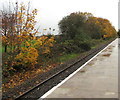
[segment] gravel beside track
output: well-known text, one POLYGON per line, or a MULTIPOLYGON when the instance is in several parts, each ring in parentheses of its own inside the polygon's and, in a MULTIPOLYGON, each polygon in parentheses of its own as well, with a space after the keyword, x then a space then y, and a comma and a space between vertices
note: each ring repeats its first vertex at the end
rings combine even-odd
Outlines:
POLYGON ((2 100, 8 100, 8 98, 12 98, 12 100, 16 99, 17 100, 28 100, 33 99, 31 100, 36 100, 46 93, 46 92, 59 83, 72 73, 76 70, 91 58, 101 50, 107 46, 107 45, 113 41, 114 40, 112 40, 107 43, 89 51, 84 54, 83 54, 76 58, 68 61, 63 64, 59 65, 47 72, 43 73, 32 79, 26 81, 22 84, 13 88, 8 91, 4 93, 3 92, 2 100), (49 77, 53 76, 54 75, 56 76, 53 77, 54 78, 49 79, 49 77), (61 74, 55 75, 56 73, 58 73, 59 71, 60 73, 61 74), (67 69, 63 71, 62 70, 64 69, 67 69), (44 80, 47 80, 45 83, 44 80), (22 93, 25 93, 23 96, 22 93), (41 85, 39 84, 42 83, 41 85), (62 72, 60 72, 61 70, 62 72), (25 99, 26 98, 28 99, 25 99))

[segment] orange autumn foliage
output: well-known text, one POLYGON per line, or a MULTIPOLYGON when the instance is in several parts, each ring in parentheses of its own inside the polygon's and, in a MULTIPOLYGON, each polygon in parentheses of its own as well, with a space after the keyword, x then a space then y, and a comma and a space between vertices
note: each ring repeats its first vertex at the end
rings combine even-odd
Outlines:
POLYGON ((37 49, 36 49, 32 47, 27 47, 29 48, 23 47, 21 48, 21 52, 17 55, 15 59, 19 62, 17 62, 18 65, 29 66, 33 66, 38 62, 36 62, 38 55, 38 53, 37 49))
POLYGON ((109 20, 103 18, 95 17, 89 17, 89 18, 86 22, 88 25, 90 31, 94 31, 90 34, 93 35, 94 35, 93 32, 96 32, 94 37, 98 38, 97 37, 97 36, 102 37, 103 36, 105 38, 110 38, 115 36, 116 34, 116 30, 115 29, 109 21, 109 20), (98 34, 100 35, 97 35, 98 34))
POLYGON ((49 40, 47 36, 42 36, 38 39, 29 40, 23 43, 24 45, 24 47, 21 47, 21 52, 17 55, 15 59, 16 59, 17 63, 17 65, 29 66, 33 67, 37 62, 38 52, 38 50, 36 49, 41 48, 42 53, 41 54, 49 53, 50 51, 50 47, 54 46, 53 45, 54 39, 54 37, 51 37, 49 40))
POLYGON ((10 66, 14 66, 18 65, 28 67, 32 66, 32 67, 37 63, 38 53, 38 49, 41 49, 41 53, 38 54, 50 53, 50 47, 53 46, 54 38, 54 37, 49 38, 46 36, 41 36, 40 38, 36 38, 36 34, 38 33, 38 29, 35 28, 36 23, 35 18, 35 17, 37 14, 37 9, 35 9, 31 10, 26 7, 23 3, 19 5, 16 5, 16 9, 17 9, 15 13, 14 11, 13 17, 14 15, 14 20, 15 20, 11 30, 11 34, 3 35, 2 37, 3 43, 11 48, 12 48, 9 52, 13 53, 13 58, 14 59, 10 60, 11 59, 7 60, 11 62, 10 66), (14 50, 13 48, 14 46, 14 50), (18 9, 17 7, 18 6, 18 9))

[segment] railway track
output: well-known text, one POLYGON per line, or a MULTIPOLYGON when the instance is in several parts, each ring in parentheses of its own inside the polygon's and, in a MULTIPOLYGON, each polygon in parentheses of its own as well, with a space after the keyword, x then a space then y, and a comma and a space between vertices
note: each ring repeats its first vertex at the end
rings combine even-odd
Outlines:
POLYGON ((37 85, 33 87, 27 91, 16 97, 15 100, 24 100, 26 98, 30 99, 31 98, 35 100, 37 100, 39 98, 45 93, 53 87, 59 83, 72 73, 85 63, 87 61, 95 55, 109 44, 113 41, 109 41, 109 42, 103 45, 99 46, 99 47, 92 50, 85 56, 80 59, 77 60, 73 63, 68 65, 68 66, 54 74, 43 81, 37 85))

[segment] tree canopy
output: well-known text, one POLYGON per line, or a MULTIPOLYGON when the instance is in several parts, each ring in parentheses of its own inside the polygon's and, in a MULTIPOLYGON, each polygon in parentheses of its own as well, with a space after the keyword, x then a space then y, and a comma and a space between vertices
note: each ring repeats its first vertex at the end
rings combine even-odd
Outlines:
POLYGON ((59 25, 58 23, 61 33, 62 34, 68 37, 69 38, 73 39, 76 35, 85 34, 86 36, 86 34, 90 36, 90 37, 95 39, 99 39, 103 37, 112 37, 116 35, 116 31, 115 29, 109 21, 109 20, 103 18, 95 17, 90 13, 84 12, 86 13, 80 12, 75 12, 77 13, 72 13, 69 15, 63 18, 59 23, 59 25))

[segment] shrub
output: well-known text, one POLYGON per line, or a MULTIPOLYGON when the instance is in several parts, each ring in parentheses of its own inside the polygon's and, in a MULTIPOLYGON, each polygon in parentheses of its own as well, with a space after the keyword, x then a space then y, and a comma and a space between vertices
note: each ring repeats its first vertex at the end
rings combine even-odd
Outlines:
POLYGON ((91 49, 90 43, 84 42, 82 43, 80 43, 80 47, 84 50, 87 51, 91 49))
POLYGON ((36 49, 32 47, 27 47, 29 48, 26 47, 22 47, 22 50, 21 51, 15 58, 17 62, 17 65, 21 65, 27 67, 32 67, 38 62, 36 62, 38 55, 38 51, 36 49))

